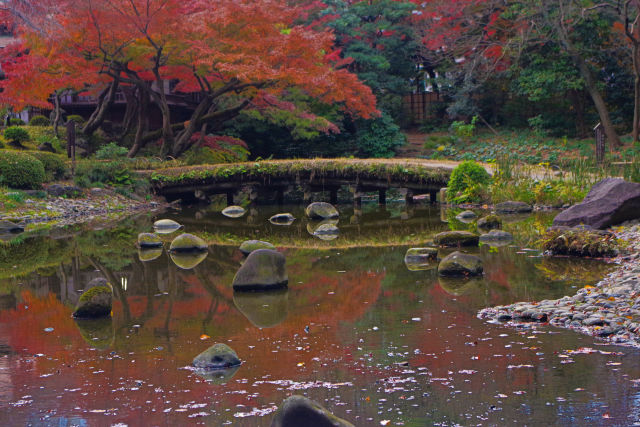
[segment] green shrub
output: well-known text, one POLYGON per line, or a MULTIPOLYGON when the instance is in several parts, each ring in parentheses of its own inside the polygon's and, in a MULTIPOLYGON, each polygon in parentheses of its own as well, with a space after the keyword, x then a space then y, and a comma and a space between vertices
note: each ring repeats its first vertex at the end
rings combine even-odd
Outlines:
POLYGON ((384 113, 379 117, 371 120, 363 121, 359 126, 355 136, 359 157, 372 157, 377 158, 394 157, 396 148, 406 143, 406 138, 399 128, 388 114, 384 113))
POLYGON ((12 126, 7 128, 4 132, 4 136, 8 141, 17 146, 22 146, 22 142, 23 143, 29 140, 29 136, 28 132, 24 129, 20 127, 16 126, 12 126))
POLYGON ((115 142, 110 142, 109 144, 105 145, 96 151, 95 158, 103 160, 111 160, 124 157, 128 154, 128 149, 124 147, 120 146, 115 142))
POLYGON ((473 161, 464 161, 453 170, 450 177, 447 188, 447 199, 454 203, 477 202, 481 202, 487 187, 491 181, 491 177, 484 167, 473 161))
POLYGON ((25 123, 22 119, 18 118, 10 118, 9 121, 9 125, 12 126, 21 126, 25 125, 25 123))
POLYGON ((49 126, 50 124, 50 120, 46 117, 42 115, 36 115, 31 118, 31 119, 29 123, 30 126, 49 126))
POLYGON ((133 183, 128 166, 121 161, 99 162, 86 160, 79 162, 76 171, 76 175, 74 180, 77 185, 82 187, 99 186, 96 184, 123 185, 130 185, 133 183))
POLYGON ((85 121, 83 117, 79 115, 70 115, 67 117, 67 121, 72 121, 78 124, 84 124, 85 121))
POLYGON ((45 177, 44 165, 38 159, 26 153, 7 150, 0 150, 0 185, 5 185, 12 188, 25 189, 39 189, 45 177))
POLYGON ((46 152, 31 152, 30 154, 40 161, 43 164, 45 172, 45 178, 46 182, 63 179, 69 170, 65 161, 65 156, 46 152))

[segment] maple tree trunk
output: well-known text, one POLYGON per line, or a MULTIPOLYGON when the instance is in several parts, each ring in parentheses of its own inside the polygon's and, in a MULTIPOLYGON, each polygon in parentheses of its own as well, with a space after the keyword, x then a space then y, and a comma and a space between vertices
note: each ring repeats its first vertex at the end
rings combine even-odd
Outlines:
POLYGON ((101 126, 104 121, 106 114, 111 108, 115 100, 115 96, 119 86, 119 78, 115 78, 106 91, 102 93, 96 109, 82 129, 82 133, 86 135, 90 135, 101 126))
POLYGON ((172 157, 177 157, 183 153, 195 143, 190 140, 199 125, 199 121, 204 114, 208 111, 211 105, 211 100, 206 94, 192 114, 190 119, 187 124, 176 139, 172 148, 171 153, 172 157))
POLYGON ((137 117, 137 125, 134 143, 127 155, 127 157, 132 158, 136 156, 140 149, 148 142, 142 138, 148 127, 148 106, 149 100, 148 95, 144 90, 139 90, 140 98, 138 102, 137 117))
POLYGON ((125 114, 123 119, 122 130, 118 138, 121 142, 131 130, 133 126, 134 122, 136 118, 136 114, 138 110, 138 100, 136 96, 135 97, 136 88, 129 87, 125 88, 122 88, 126 101, 126 109, 125 114))
POLYGON ((55 106, 54 115, 54 121, 53 125, 54 131, 54 135, 59 138, 59 134, 58 129, 61 118, 61 114, 60 95, 58 91, 56 91, 54 95, 54 102, 55 106))
POLYGON ((634 82, 634 111, 633 122, 632 139, 634 142, 639 140, 640 136, 640 66, 640 46, 637 42, 633 42, 633 60, 634 82))

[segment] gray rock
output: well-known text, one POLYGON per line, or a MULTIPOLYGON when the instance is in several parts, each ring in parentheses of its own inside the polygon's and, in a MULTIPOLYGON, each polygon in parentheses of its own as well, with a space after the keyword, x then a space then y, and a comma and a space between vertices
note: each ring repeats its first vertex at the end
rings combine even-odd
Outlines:
POLYGON ((498 203, 495 207, 495 211, 498 213, 508 214, 517 213, 527 213, 532 211, 532 206, 528 205, 527 203, 515 201, 505 201, 507 202, 498 203))
POLYGON ((112 290, 106 286, 96 286, 86 291, 81 295, 72 317, 79 318, 97 318, 110 316, 112 308, 112 290))
POLYGON ((145 249, 141 248, 138 249, 139 260, 143 262, 147 262, 152 261, 158 258, 162 255, 163 251, 163 247, 158 247, 156 248, 149 248, 145 249))
POLYGON ((233 205, 225 208, 221 211, 221 214, 227 217, 232 218, 238 218, 243 216, 246 212, 246 210, 240 206, 233 205))
POLYGON ((319 404, 305 397, 297 395, 294 395, 287 398, 280 406, 276 412, 270 427, 354 427, 354 425, 347 421, 337 417, 319 404))
POLYGON ((456 251, 443 259, 438 266, 438 274, 445 276, 464 276, 468 275, 473 276, 483 274, 483 268, 481 259, 473 255, 466 254, 456 251))
POLYGON ((468 210, 466 210, 456 215, 456 219, 464 223, 468 223, 473 221, 473 220, 477 218, 477 214, 475 212, 468 210))
POLYGON ((233 280, 233 289, 236 291, 252 291, 269 290, 287 287, 288 279, 286 268, 286 260, 283 254, 276 251, 268 249, 259 249, 250 253, 246 260, 236 274, 233 280))
POLYGON ((332 204, 324 202, 314 202, 306 206, 305 213, 309 218, 314 219, 326 219, 335 218, 339 217, 339 212, 332 204))
POLYGON ((270 223, 274 224, 275 225, 291 225, 295 220, 296 219, 292 214, 288 213, 279 213, 269 218, 270 223))
POLYGON ((81 196, 83 194, 83 190, 80 187, 68 185, 53 184, 46 187, 46 193, 54 197, 62 197, 73 198, 81 196))
POLYGON ((467 246, 477 246, 479 242, 479 236, 473 233, 466 231, 448 231, 439 233, 434 237, 434 242, 436 245, 452 247, 467 246))
POLYGON ((407 250, 404 260, 405 264, 410 271, 430 270, 436 267, 436 263, 438 251, 436 248, 424 247, 426 248, 411 248, 407 250))
POLYGON ((219 369, 225 369, 240 365, 241 362, 236 353, 236 352, 227 345, 222 343, 217 343, 201 353, 193 359, 192 365, 197 368, 214 370, 219 369))
POLYGON ((259 249, 270 249, 274 250, 276 249, 274 245, 268 242, 257 240, 247 240, 240 245, 239 249, 244 255, 248 255, 252 252, 259 249))
POLYGON ((172 252, 168 253, 171 259, 179 268, 186 270, 193 269, 208 257, 208 251, 204 251, 172 252))
POLYGON ((554 217, 553 226, 559 225, 572 226, 580 224, 590 225, 595 228, 603 229, 630 220, 640 218, 640 183, 630 183, 618 178, 607 178, 594 185, 581 203, 573 206, 554 217))
POLYGON ((202 252, 207 251, 208 247, 207 243, 199 237, 188 233, 183 233, 175 238, 171 243, 169 251, 172 252, 202 252))
POLYGON ((339 229, 336 224, 330 223, 323 223, 316 227, 313 233, 313 235, 323 240, 332 240, 338 237, 339 233, 339 229))
POLYGON ((257 292, 234 292, 233 300, 236 307, 253 325, 259 328, 268 328, 276 326, 281 323, 286 319, 288 312, 288 289, 278 289, 273 291, 257 292))
POLYGON ((158 235, 154 233, 140 233, 138 236, 138 247, 143 249, 154 248, 158 248, 163 246, 163 243, 158 235))

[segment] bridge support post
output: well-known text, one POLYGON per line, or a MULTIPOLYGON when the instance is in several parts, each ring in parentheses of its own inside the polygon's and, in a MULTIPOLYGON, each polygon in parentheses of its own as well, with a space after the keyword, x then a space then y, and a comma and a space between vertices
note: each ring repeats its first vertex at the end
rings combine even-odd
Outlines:
POLYGON ((362 204, 362 193, 361 189, 357 186, 353 186, 355 187, 351 187, 353 194, 354 209, 360 209, 362 204))
POLYGON ((413 195, 414 197, 414 192, 412 189, 404 188, 400 190, 402 195, 404 195, 406 205, 407 204, 413 204, 414 202, 413 195))
POLYGON ((386 189, 379 189, 378 192, 378 204, 381 205, 386 205, 386 189))
POLYGON ((437 201, 437 193, 439 192, 433 191, 432 191, 428 194, 430 194, 430 203, 435 204, 437 201))
POLYGON ((235 192, 231 191, 226 192, 227 206, 235 205, 234 204, 234 196, 235 192))
POLYGON ((312 190, 310 186, 304 186, 303 189, 303 201, 306 205, 307 204, 311 201, 312 195, 312 190))
POLYGON ((331 188, 330 191, 330 203, 335 205, 336 204, 338 203, 338 188, 331 188))
POLYGON ((277 188, 276 193, 276 197, 278 206, 282 206, 284 203, 284 189, 282 188, 277 188))

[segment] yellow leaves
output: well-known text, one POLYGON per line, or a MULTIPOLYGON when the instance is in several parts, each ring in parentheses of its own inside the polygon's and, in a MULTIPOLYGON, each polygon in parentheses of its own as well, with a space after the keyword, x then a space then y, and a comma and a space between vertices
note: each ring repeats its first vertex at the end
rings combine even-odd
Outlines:
POLYGON ((200 336, 200 340, 205 340, 210 338, 211 337, 205 334, 203 334, 200 336))

